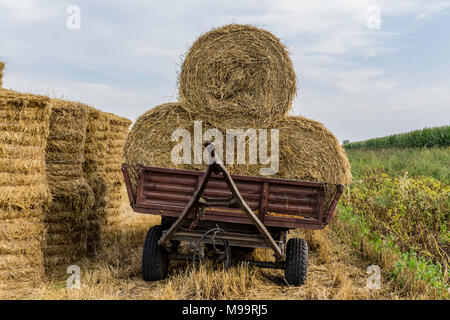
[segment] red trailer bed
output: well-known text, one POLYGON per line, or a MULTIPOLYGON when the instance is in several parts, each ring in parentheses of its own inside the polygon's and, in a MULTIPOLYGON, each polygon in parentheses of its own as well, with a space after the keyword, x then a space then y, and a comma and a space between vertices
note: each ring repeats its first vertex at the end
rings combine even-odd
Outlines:
MULTIPOLYGON (((328 209, 324 204, 325 200, 325 186, 321 183, 261 177, 231 175, 242 196, 249 206, 266 226, 286 228, 321 229, 325 227, 334 211, 337 201, 342 193, 343 187, 339 185, 332 204, 328 209)), ((178 217, 191 199, 200 182, 204 172, 188 170, 141 166, 139 170, 139 178, 135 195, 132 191, 127 165, 125 163, 122 167, 131 207, 137 212, 172 217, 178 217)), ((206 209, 204 220, 248 224, 253 223, 240 208, 216 207, 206 209)), ((212 174, 203 193, 204 196, 217 198, 230 196, 230 192, 222 174, 212 174)))
POLYGON ((169 259, 184 259, 197 261, 198 255, 205 257, 204 250, 212 247, 219 256, 219 260, 226 259, 227 267, 231 262, 231 248, 237 249, 268 248, 274 250, 275 262, 247 261, 261 267, 284 268, 286 281, 295 285, 303 284, 306 279, 307 270, 308 248, 305 240, 298 238, 287 239, 287 230, 296 228, 311 229, 322 229, 328 224, 343 190, 343 185, 337 185, 331 204, 325 205, 325 185, 321 183, 249 176, 231 175, 215 155, 214 144, 207 142, 206 147, 210 150, 211 160, 205 172, 144 166, 139 166, 136 193, 132 189, 127 165, 123 164, 122 169, 131 207, 137 212, 162 216, 162 224, 153 227, 148 231, 143 250, 142 271, 145 280, 158 280, 166 277, 169 259), (181 241, 193 244, 194 252, 190 254, 180 254, 178 249, 181 241), (222 251, 216 247, 217 240, 226 248, 222 251))

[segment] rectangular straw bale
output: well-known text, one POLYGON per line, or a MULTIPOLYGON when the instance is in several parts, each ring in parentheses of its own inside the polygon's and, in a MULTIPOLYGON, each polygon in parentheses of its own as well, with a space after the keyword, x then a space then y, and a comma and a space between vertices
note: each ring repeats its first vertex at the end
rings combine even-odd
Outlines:
POLYGON ((123 147, 131 122, 130 120, 113 114, 108 114, 110 125, 110 132, 108 132, 108 144, 109 162, 104 168, 110 182, 106 197, 106 203, 105 207, 106 219, 101 231, 103 236, 105 237, 113 232, 118 226, 118 221, 117 217, 120 216, 120 208, 122 201, 122 194, 121 190, 124 184, 123 177, 121 170, 121 166, 124 161, 123 156, 123 147))
POLYGON ((92 108, 90 113, 90 117, 87 132, 84 169, 87 177, 96 194, 96 204, 91 211, 89 223, 89 235, 88 246, 94 253, 101 245, 101 237, 109 232, 108 225, 108 217, 119 214, 120 201, 121 201, 120 187, 123 183, 121 170, 122 158, 122 147, 131 121, 125 118, 109 113, 105 113, 92 108))
POLYGON ((55 99, 51 100, 52 110, 50 121, 49 133, 45 156, 46 162, 46 173, 52 197, 52 202, 46 210, 44 220, 47 231, 46 244, 44 251, 45 266, 48 272, 53 272, 55 268, 63 270, 70 264, 84 256, 86 252, 86 237, 85 222, 87 218, 87 213, 90 209, 94 201, 93 192, 83 174, 84 148, 86 137, 86 130, 88 122, 88 107, 80 103, 55 99))
POLYGON ((7 290, 9 294, 33 285, 40 281, 43 275, 43 259, 42 248, 44 236, 43 207, 48 205, 50 198, 45 171, 45 150, 49 129, 49 120, 51 108, 48 98, 41 96, 0 89, 0 284, 0 291, 7 290))
POLYGON ((103 223, 103 219, 105 219, 105 206, 106 200, 105 198, 109 183, 108 178, 105 174, 104 167, 109 163, 109 157, 107 139, 107 134, 110 129, 109 119, 106 113, 91 107, 88 110, 88 122, 86 132, 86 139, 84 153, 84 161, 83 166, 84 176, 93 190, 95 200, 91 209, 88 213, 86 226, 87 230, 87 248, 89 256, 94 256, 97 252, 100 246, 100 227, 103 223))

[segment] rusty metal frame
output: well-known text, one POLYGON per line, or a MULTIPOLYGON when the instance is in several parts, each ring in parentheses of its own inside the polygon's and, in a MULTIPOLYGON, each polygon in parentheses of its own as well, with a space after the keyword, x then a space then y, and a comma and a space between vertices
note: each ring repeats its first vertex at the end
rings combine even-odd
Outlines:
POLYGON ((328 224, 336 208, 338 202, 344 190, 344 186, 342 185, 338 185, 337 188, 337 190, 333 200, 326 217, 324 223, 326 225, 328 224))
POLYGON ((124 163, 121 167, 122 173, 123 171, 124 180, 130 204, 130 206, 134 209, 136 206, 136 200, 133 192, 131 186, 131 184, 129 176, 128 166, 124 163))
MULTIPOLYGON (((230 246, 244 247, 255 248, 264 248, 271 249, 266 240, 261 235, 257 234, 247 234, 235 232, 218 233, 214 236, 211 234, 205 236, 203 231, 182 231, 176 231, 171 235, 170 240, 177 241, 186 241, 191 242, 196 241, 203 237, 203 242, 211 244, 215 241, 227 241, 230 246), (214 241, 213 236, 215 239, 214 241)), ((277 241, 279 242, 278 246, 280 246, 282 241, 277 241)), ((167 231, 164 231, 163 234, 167 233, 167 231)))
MULTIPOLYGON (((283 261, 277 261, 273 262, 267 261, 260 261, 233 259, 232 257, 232 263, 237 263, 235 262, 243 263, 247 263, 247 264, 262 268, 279 269, 284 269, 285 267, 285 262, 283 261)), ((191 261, 195 261, 193 255, 187 254, 181 254, 173 252, 169 252, 167 257, 171 260, 191 261)), ((199 258, 198 256, 196 260, 200 260, 200 256, 199 258)))
POLYGON ((169 240, 192 212, 196 211, 199 207, 204 206, 210 207, 224 205, 232 206, 237 204, 244 212, 256 227, 266 242, 269 248, 273 249, 277 259, 284 259, 285 255, 275 241, 265 226, 257 216, 256 216, 243 198, 226 168, 218 159, 215 154, 215 149, 212 143, 207 142, 205 145, 208 149, 211 156, 210 162, 196 190, 181 214, 178 218, 164 234, 163 234, 158 243, 160 245, 170 247, 169 240), (232 195, 229 199, 215 199, 202 197, 202 194, 205 189, 210 177, 213 172, 216 173, 222 173, 224 179, 232 195))
MULTIPOLYGON (((269 178, 263 177, 253 177, 236 175, 232 177, 238 179, 245 178, 245 181, 254 181, 262 184, 261 191, 258 216, 261 221, 266 226, 288 229, 294 229, 298 228, 307 229, 323 229, 329 222, 336 208, 338 202, 344 190, 344 186, 337 184, 337 190, 332 201, 331 205, 327 208, 323 205, 324 199, 320 194, 323 188, 321 183, 269 178), (298 219, 293 217, 268 215, 268 207, 272 196, 268 189, 270 184, 281 185, 295 185, 315 188, 320 191, 315 198, 321 206, 314 209, 314 216, 318 216, 321 211, 323 216, 319 219, 298 219)), ((150 206, 142 203, 143 187, 147 178, 143 176, 148 172, 155 172, 177 174, 183 174, 196 175, 197 183, 195 189, 199 187, 203 176, 201 172, 179 169, 174 169, 155 167, 140 167, 138 176, 137 191, 133 192, 130 181, 128 164, 123 163, 122 170, 125 184, 129 199, 130 205, 135 212, 173 217, 178 217, 186 205, 182 208, 164 204, 154 205, 150 206)), ((204 220, 208 220, 220 222, 229 222, 241 224, 253 224, 245 215, 229 212, 214 211, 213 213, 207 211, 204 216, 204 220)), ((219 201, 226 201, 221 204, 226 204, 229 199, 219 199, 219 201)), ((208 201, 215 200, 204 196, 202 198, 208 201)), ((213 172, 210 177, 218 177, 213 172)))

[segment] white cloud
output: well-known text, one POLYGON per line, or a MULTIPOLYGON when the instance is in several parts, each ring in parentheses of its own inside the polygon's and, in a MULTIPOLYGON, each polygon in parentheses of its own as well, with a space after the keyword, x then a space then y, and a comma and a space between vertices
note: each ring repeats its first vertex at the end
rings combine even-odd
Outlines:
MULTIPOLYGON (((449 80, 438 74, 426 88, 413 83, 409 72, 393 70, 392 55, 403 54, 409 59, 404 43, 391 41, 412 34, 425 23, 450 7, 449 1, 433 0, 346 0, 328 1, 270 0, 230 2, 205 0, 161 2, 137 0, 133 1, 103 0, 95 1, 79 0, 75 3, 81 7, 82 26, 80 31, 67 31, 66 24, 68 1, 0 0, 0 59, 6 60, 8 69, 4 81, 6 85, 17 90, 34 91, 85 102, 108 111, 115 112, 133 119, 154 105, 174 99, 176 95, 176 76, 183 53, 201 32, 230 22, 254 24, 270 30, 288 45, 299 80, 300 94, 296 100, 295 111, 325 123, 341 138, 366 137, 371 134, 376 135, 393 129, 393 123, 397 121, 406 127, 416 125, 421 118, 437 122, 442 121, 448 109, 448 93, 443 89, 449 80), (368 5, 379 5, 383 22, 381 30, 368 30, 366 24, 368 5), (392 127, 381 128, 377 119, 390 112, 394 116, 384 123, 392 127), (432 110, 436 116, 431 113, 424 115, 425 109, 432 110)), ((422 64, 435 62, 423 60, 422 64)))
POLYGON ((53 5, 48 5, 48 3, 43 5, 41 1, 39 6, 36 0, 0 0, 0 11, 6 12, 10 19, 20 23, 20 22, 24 22, 28 23, 34 21, 44 20, 48 19, 55 14, 55 10, 57 6, 53 5))

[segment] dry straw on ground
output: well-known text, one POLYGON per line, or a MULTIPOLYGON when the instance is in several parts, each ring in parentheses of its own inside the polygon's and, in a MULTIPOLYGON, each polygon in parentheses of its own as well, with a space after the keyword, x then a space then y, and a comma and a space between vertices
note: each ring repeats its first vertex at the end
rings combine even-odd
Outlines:
MULTIPOLYGON (((224 150, 226 150, 225 135, 226 129, 239 128, 245 128, 279 129, 279 145, 280 149, 279 170, 273 177, 324 182, 332 184, 347 184, 350 180, 350 166, 344 152, 335 137, 320 123, 301 117, 288 117, 271 123, 265 121, 261 123, 254 119, 243 119, 231 123, 225 120, 221 123, 216 121, 213 126, 220 130, 224 137, 224 150)), ((168 103, 153 108, 137 119, 127 138, 124 148, 125 161, 131 166, 130 173, 133 191, 136 187, 138 164, 166 167, 200 170, 204 170, 205 165, 187 164, 174 164, 171 160, 171 153, 174 146, 180 142, 171 140, 172 133, 177 129, 182 128, 188 130, 193 140, 193 132, 195 116, 183 108, 182 103, 168 103)), ((254 164, 238 164, 228 165, 229 173, 260 176, 260 167, 268 167, 268 165, 254 164)), ((202 126, 204 131, 211 128, 211 124, 203 121, 202 126)))
POLYGON ((88 107, 80 103, 54 99, 51 101, 52 109, 50 120, 50 130, 46 150, 47 177, 52 197, 52 201, 49 207, 45 212, 45 223, 47 230, 47 237, 46 246, 44 251, 46 267, 50 270, 61 265, 67 266, 86 254, 86 239, 87 235, 86 226, 87 216, 94 201, 94 194, 83 174, 84 149, 88 116, 88 107))
POLYGON ((20 93, 0 89, 0 296, 13 296, 16 291, 11 289, 22 290, 35 284, 41 280, 44 273, 42 247, 44 238, 43 209, 48 205, 50 197, 45 172, 45 148, 49 130, 50 106, 48 97, 20 93))
POLYGON ((292 101, 296 93, 296 76, 288 53, 285 47, 278 38, 268 31, 247 25, 232 24, 211 30, 198 38, 187 53, 179 77, 179 91, 180 99, 190 106, 191 111, 210 117, 221 117, 238 113, 242 115, 262 117, 279 117, 286 114, 291 107, 292 101))

